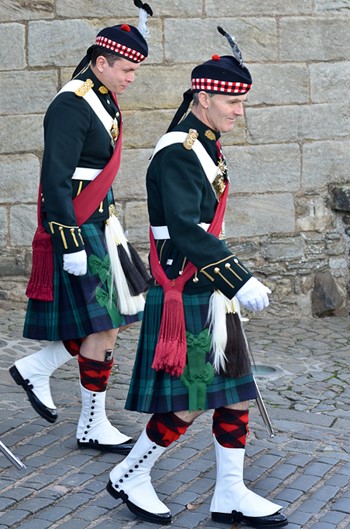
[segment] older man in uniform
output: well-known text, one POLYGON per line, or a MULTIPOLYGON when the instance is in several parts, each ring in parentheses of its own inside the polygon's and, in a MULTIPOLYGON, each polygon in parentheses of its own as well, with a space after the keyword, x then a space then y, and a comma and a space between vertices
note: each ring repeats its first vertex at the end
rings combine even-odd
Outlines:
POLYGON ((78 447, 125 453, 132 448, 131 439, 112 426, 105 414, 106 389, 113 363, 113 350, 119 329, 140 319, 145 305, 142 293, 147 288, 145 271, 139 258, 126 240, 115 213, 112 185, 120 164, 122 133, 122 118, 116 96, 122 95, 135 78, 135 73, 148 54, 147 35, 147 16, 152 14, 150 7, 139 1, 134 2, 140 9, 139 28, 124 24, 108 27, 102 30, 75 71, 73 80, 64 86, 49 106, 44 121, 44 138, 45 142, 38 205, 38 228, 33 241, 33 268, 27 291, 29 299, 24 328, 24 337, 40 340, 50 340, 49 344, 38 352, 17 361, 10 369, 11 376, 26 391, 33 408, 51 424, 57 420, 57 412, 51 395, 49 381, 51 374, 74 356, 78 356, 81 386, 82 409, 77 428, 78 447))
POLYGON ((172 519, 169 509, 157 496, 150 479, 150 471, 155 462, 204 410, 214 409, 212 430, 217 462, 216 484, 210 508, 213 521, 230 524, 242 522, 255 527, 276 527, 285 525, 287 520, 280 506, 255 494, 246 487, 243 480, 243 468, 248 421, 248 401, 257 397, 246 343, 239 317, 239 302, 248 309, 258 311, 267 308, 269 291, 230 250, 223 240, 223 218, 228 190, 227 168, 219 142, 220 132, 231 132, 237 118, 243 115, 243 106, 252 83, 251 76, 232 37, 219 27, 231 44, 234 55, 224 56, 213 55, 212 59, 194 68, 192 75, 192 89, 188 92, 166 135, 158 142, 147 172, 147 183, 151 246, 150 261, 155 284, 148 293, 136 360, 126 405, 126 409, 153 414, 134 447, 127 457, 111 471, 107 489, 112 496, 125 502, 129 509, 141 519, 158 524, 169 524, 172 519), (192 99, 192 111, 178 124, 192 99))

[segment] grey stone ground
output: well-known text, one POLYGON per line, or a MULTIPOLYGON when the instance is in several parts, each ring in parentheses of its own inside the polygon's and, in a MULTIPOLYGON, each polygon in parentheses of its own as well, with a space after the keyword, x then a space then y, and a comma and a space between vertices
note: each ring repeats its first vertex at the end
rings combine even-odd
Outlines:
MULTIPOLYGON (((276 437, 269 438, 255 404, 251 409, 250 435, 247 448, 245 479, 250 488, 283 505, 290 521, 288 529, 345 529, 350 527, 350 492, 348 484, 350 473, 349 362, 350 354, 350 318, 310 319, 306 320, 270 319, 263 317, 249 322, 246 327, 257 364, 277 368, 271 376, 259 376, 258 380, 276 431, 276 437)), ((2 309, 0 313, 0 418, 0 438, 28 467, 20 472, 0 453, 0 529, 57 529, 112 529, 140 527, 151 529, 157 526, 136 520, 123 504, 113 499, 105 490, 109 471, 123 456, 76 449, 75 430, 80 410, 80 400, 76 359, 58 370, 52 381, 52 392, 59 411, 59 420, 52 426, 35 414, 21 389, 13 383, 7 371, 14 360, 39 348, 39 343, 21 338, 23 310, 2 309)), ((215 460, 210 430, 211 414, 207 411, 158 462, 152 472, 153 482, 161 498, 171 509, 174 516, 173 528, 213 529, 226 526, 213 523, 210 518, 209 507, 215 476, 215 460)), ((126 433, 136 437, 147 421, 147 416, 124 411, 123 407, 138 337, 139 325, 121 335, 116 350, 116 361, 107 399, 108 415, 126 433)))

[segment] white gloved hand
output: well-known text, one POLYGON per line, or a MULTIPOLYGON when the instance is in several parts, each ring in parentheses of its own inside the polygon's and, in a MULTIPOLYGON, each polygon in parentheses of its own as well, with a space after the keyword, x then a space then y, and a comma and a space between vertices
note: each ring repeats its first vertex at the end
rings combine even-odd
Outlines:
POLYGON ((82 250, 74 253, 64 254, 63 257, 63 269, 67 272, 76 276, 81 276, 86 274, 87 270, 87 255, 85 250, 82 250))
POLYGON ((236 294, 238 300, 246 309, 254 311, 261 311, 269 305, 269 301, 268 294, 271 294, 271 290, 254 277, 251 277, 236 294))

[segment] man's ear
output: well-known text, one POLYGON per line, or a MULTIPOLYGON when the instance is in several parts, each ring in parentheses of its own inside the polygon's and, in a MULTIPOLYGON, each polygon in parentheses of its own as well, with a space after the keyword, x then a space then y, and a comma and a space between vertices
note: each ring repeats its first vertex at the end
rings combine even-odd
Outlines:
POLYGON ((107 61, 105 57, 101 55, 102 56, 98 56, 96 60, 96 67, 101 74, 104 70, 107 63, 107 61))
POLYGON ((198 94, 198 100, 200 104, 202 107, 207 109, 209 105, 209 97, 208 93, 204 92, 205 91, 200 91, 198 94))

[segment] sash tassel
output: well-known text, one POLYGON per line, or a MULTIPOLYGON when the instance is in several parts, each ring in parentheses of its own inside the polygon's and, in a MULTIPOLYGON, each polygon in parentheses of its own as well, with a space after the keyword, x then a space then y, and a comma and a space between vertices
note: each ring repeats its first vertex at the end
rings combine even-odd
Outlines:
POLYGON ((38 299, 45 301, 52 301, 54 288, 53 282, 54 268, 54 264, 53 249, 51 237, 40 224, 37 229, 32 242, 32 267, 30 279, 27 286, 26 292, 27 298, 38 299))
MULTIPOLYGON (((166 275, 160 263, 153 233, 151 227, 149 232, 150 242, 150 261, 152 274, 157 282, 163 287, 164 295, 163 309, 159 334, 153 362, 152 366, 156 371, 163 370, 172 375, 179 376, 183 373, 186 363, 186 354, 187 350, 184 309, 183 306, 182 293, 186 282, 193 276, 197 269, 192 263, 188 262, 183 271, 182 275, 175 279, 169 279, 166 275)), ((218 237, 220 233, 224 215, 228 193, 228 182, 218 204, 212 223, 207 231, 218 237)))

